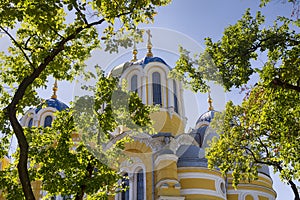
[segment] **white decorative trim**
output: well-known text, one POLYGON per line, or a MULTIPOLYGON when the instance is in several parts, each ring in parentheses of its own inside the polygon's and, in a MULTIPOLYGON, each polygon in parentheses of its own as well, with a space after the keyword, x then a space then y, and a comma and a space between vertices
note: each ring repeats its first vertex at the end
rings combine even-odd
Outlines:
POLYGON ((155 188, 158 188, 162 186, 160 185, 163 185, 165 183, 171 183, 175 184, 180 183, 176 180, 172 179, 163 179, 165 180, 160 180, 160 181, 156 183, 155 188))
POLYGON ((147 77, 143 71, 143 73, 141 79, 142 84, 141 88, 142 86, 142 100, 143 104, 147 104, 147 92, 146 94, 147 90, 147 77))
POLYGON ((206 121, 202 121, 202 122, 197 123, 195 129, 197 129, 203 126, 209 126, 210 123, 206 121))
POLYGON ((25 127, 29 127, 28 126, 29 121, 32 117, 33 121, 32 125, 35 126, 36 126, 35 121, 35 114, 36 116, 35 111, 32 107, 31 109, 29 109, 21 119, 20 122, 21 126, 25 127))
POLYGON ((181 195, 187 195, 194 194, 198 195, 196 194, 201 195, 208 195, 217 197, 222 198, 225 200, 226 198, 222 195, 218 194, 216 191, 207 189, 181 189, 180 192, 181 195))
POLYGON ((169 98, 173 96, 174 92, 172 87, 171 86, 173 83, 173 79, 168 79, 168 106, 169 108, 172 107, 174 108, 174 98, 169 98))
POLYGON ((180 146, 185 145, 190 145, 195 144, 193 145, 198 145, 198 144, 193 137, 187 134, 182 134, 180 135, 175 139, 178 144, 176 150, 173 152, 176 152, 180 146))
MULTIPOLYGON (((181 172, 179 173, 178 174, 178 178, 179 180, 184 179, 190 179, 197 178, 201 179, 218 180, 224 180, 221 175, 220 173, 220 176, 215 175, 206 173, 204 172, 181 172)), ((204 168, 202 169, 206 169, 208 168, 204 168)))
POLYGON ((161 161, 167 161, 165 160, 177 162, 178 158, 176 155, 172 154, 162 154, 164 155, 159 155, 155 160, 154 164, 156 165, 154 166, 158 166, 161 161))
POLYGON ((218 194, 224 198, 226 197, 226 193, 225 182, 226 181, 222 178, 223 179, 219 178, 215 180, 215 187, 218 194), (223 188, 224 190, 224 191, 222 190, 223 188))
POLYGON ((162 106, 160 107, 166 107, 167 105, 167 90, 168 92, 167 78, 169 70, 164 64, 156 62, 154 62, 146 65, 146 66, 144 69, 148 78, 148 102, 149 104, 153 104, 153 90, 152 85, 153 81, 152 80, 152 75, 154 72, 158 72, 160 74, 161 94, 162 102, 162 106))
MULTIPOLYGON (((123 173, 128 173, 129 179, 129 193, 130 199, 136 199, 136 193, 137 187, 136 182, 137 177, 136 176, 138 171, 141 169, 143 170, 144 182, 144 199, 146 199, 147 192, 146 187, 147 180, 146 179, 146 168, 142 161, 139 157, 131 157, 130 160, 126 160, 121 163, 120 167, 120 171, 123 173)), ((121 193, 120 193, 116 195, 115 199, 118 200, 121 198, 121 193)))
POLYGON ((127 87, 128 91, 131 91, 131 78, 135 75, 137 75, 137 89, 139 97, 142 98, 142 81, 141 77, 143 76, 143 71, 140 65, 133 65, 126 69, 123 73, 120 80, 124 79, 126 80, 128 84, 127 87))
POLYGON ((181 197, 167 196, 161 196, 157 199, 160 200, 184 200, 185 198, 186 197, 181 197))
POLYGON ((252 195, 254 198, 254 200, 258 200, 259 199, 258 196, 262 196, 266 197, 270 200, 275 200, 275 197, 272 195, 268 193, 260 191, 254 190, 236 189, 238 190, 229 190, 228 189, 227 194, 238 194, 239 197, 238 200, 244 200, 247 194, 248 195, 252 195))

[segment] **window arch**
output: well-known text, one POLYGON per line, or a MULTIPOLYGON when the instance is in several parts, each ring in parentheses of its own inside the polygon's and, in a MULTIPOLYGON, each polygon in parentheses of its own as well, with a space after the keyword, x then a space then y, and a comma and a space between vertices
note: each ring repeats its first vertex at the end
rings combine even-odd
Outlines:
POLYGON ((245 197, 245 200, 254 200, 253 196, 249 194, 245 197))
POLYGON ((44 123, 44 127, 51 127, 52 126, 52 122, 53 120, 52 116, 49 115, 45 117, 44 123))
POLYGON ((139 200, 143 200, 144 198, 144 174, 142 169, 141 169, 137 172, 136 177, 136 196, 137 198, 135 199, 139 200))
POLYGON ((138 91, 137 84, 138 86, 137 81, 137 75, 133 75, 131 78, 131 91, 136 92, 138 91))
POLYGON ((174 94, 173 92, 174 98, 174 110, 177 114, 178 112, 178 104, 177 91, 176 82, 177 81, 173 80, 173 90, 174 94))
POLYGON ((30 129, 33 125, 33 118, 30 118, 29 123, 28 121, 28 126, 30 129))
POLYGON ((161 89, 162 91, 161 86, 161 80, 160 73, 156 72, 155 71, 152 75, 152 81, 153 97, 153 104, 155 105, 157 104, 162 105, 162 100, 161 89))
POLYGON ((124 191, 122 191, 121 196, 121 200, 129 200, 129 182, 128 175, 127 173, 125 174, 124 175, 122 179, 122 189, 127 189, 124 191))

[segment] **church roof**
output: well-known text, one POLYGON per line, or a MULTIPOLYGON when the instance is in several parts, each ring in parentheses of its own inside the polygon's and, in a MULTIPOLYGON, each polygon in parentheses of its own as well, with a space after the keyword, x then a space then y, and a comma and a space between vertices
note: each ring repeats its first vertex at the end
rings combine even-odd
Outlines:
POLYGON ((146 58, 136 61, 131 61, 123 63, 113 68, 110 73, 110 76, 119 77, 122 75, 125 70, 134 65, 136 65, 140 66, 144 68, 147 64, 154 62, 158 62, 163 64, 167 66, 171 69, 171 68, 162 58, 158 57, 144 57, 146 58))
POLYGON ((194 138, 194 139, 199 145, 201 147, 203 142, 205 133, 208 126, 203 126, 197 129, 194 129, 188 134, 194 138))
POLYGON ((200 123, 201 122, 205 122, 203 121, 208 122, 210 123, 212 119, 213 119, 216 112, 219 112, 214 110, 210 110, 206 112, 201 115, 200 116, 197 121, 196 124, 200 123))
POLYGON ((69 108, 66 104, 62 102, 55 98, 51 98, 49 99, 48 99, 37 107, 35 110, 35 113, 38 113, 42 108, 46 107, 50 107, 54 108, 59 111, 65 110, 65 109, 69 108))
POLYGON ((177 166, 180 167, 207 167, 207 159, 205 158, 200 158, 199 155, 200 151, 200 147, 193 145, 183 145, 181 146, 180 146, 176 153, 179 158, 178 159, 177 166))

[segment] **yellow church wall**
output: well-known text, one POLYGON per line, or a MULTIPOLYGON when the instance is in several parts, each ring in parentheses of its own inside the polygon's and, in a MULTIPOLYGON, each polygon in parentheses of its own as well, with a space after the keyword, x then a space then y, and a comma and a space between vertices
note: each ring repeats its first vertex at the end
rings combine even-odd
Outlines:
POLYGON ((238 200, 238 194, 227 194, 227 200, 238 200))
POLYGON ((41 181, 35 181, 30 185, 32 185, 32 189, 35 197, 36 199, 40 199, 41 195, 40 193, 42 184, 41 181))
POLYGON ((176 135, 179 133, 183 133, 184 131, 184 124, 183 120, 176 114, 174 112, 171 118, 170 115, 168 112, 169 111, 158 111, 160 112, 155 112, 150 114, 151 119, 154 121, 154 125, 153 126, 156 132, 169 132, 173 134, 171 135, 176 135))
POLYGON ((125 146, 124 151, 127 152, 131 152, 138 153, 136 152, 145 153, 151 153, 152 151, 152 149, 144 143, 142 143, 138 141, 132 141, 134 142, 126 143, 125 142, 124 148, 125 146))
POLYGON ((1 164, 1 166, 0 170, 2 170, 6 169, 7 166, 8 168, 9 163, 10 163, 8 158, 5 157, 0 160, 1 164))
POLYGON ((168 188, 164 188, 156 189, 156 192, 157 196, 180 196, 180 191, 179 189, 175 189, 173 185, 169 185, 171 186, 168 188))
POLYGON ((182 179, 180 180, 181 186, 182 189, 189 188, 199 189, 203 189, 216 190, 215 186, 215 182, 214 180, 198 178, 194 178, 192 179, 182 179))
POLYGON ((254 200, 254 199, 251 195, 247 195, 245 198, 245 200, 254 200))
POLYGON ((164 160, 165 161, 161 161, 158 167, 157 166, 155 170, 156 172, 156 178, 157 182, 164 179, 172 179, 177 180, 177 170, 176 172, 177 167, 176 162, 172 161, 164 160))

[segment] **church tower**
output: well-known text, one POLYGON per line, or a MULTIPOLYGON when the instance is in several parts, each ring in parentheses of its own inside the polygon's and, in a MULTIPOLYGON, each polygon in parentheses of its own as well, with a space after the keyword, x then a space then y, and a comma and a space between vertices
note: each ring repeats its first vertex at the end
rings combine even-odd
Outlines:
POLYGON ((159 111, 155 113, 152 113, 151 118, 154 122, 154 127, 157 132, 162 132, 171 133, 174 137, 179 133, 184 132, 186 121, 183 100, 183 91, 181 82, 168 77, 171 68, 162 58, 153 56, 150 30, 147 31, 148 39, 147 47, 148 51, 145 57, 141 60, 137 60, 137 51, 134 47, 133 54, 133 59, 130 61, 117 66, 110 71, 110 76, 114 76, 126 81, 128 84, 128 90, 137 92, 144 104, 152 105, 156 105, 159 107, 159 111))

